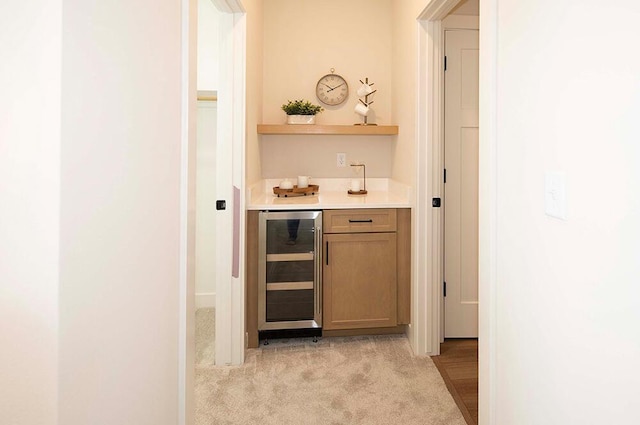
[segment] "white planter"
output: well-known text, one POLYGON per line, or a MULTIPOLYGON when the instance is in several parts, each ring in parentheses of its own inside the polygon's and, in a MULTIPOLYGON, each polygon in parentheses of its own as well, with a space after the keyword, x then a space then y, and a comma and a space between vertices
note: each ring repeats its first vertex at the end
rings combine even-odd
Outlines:
POLYGON ((315 115, 287 115, 287 124, 315 124, 315 115))

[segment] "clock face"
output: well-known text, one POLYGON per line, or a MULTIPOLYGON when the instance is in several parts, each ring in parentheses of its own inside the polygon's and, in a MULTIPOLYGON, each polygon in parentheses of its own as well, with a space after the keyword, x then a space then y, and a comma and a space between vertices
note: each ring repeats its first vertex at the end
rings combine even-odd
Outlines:
POLYGON ((344 102, 348 96, 348 86, 344 78, 336 74, 327 74, 318 81, 316 88, 316 94, 318 99, 324 104, 332 106, 338 105, 344 102))

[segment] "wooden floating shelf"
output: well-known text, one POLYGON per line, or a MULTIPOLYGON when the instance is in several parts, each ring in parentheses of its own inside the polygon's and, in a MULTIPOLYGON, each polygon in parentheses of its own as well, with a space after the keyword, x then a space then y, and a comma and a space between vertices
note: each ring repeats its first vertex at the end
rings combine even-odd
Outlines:
POLYGON ((308 125, 304 124, 300 125, 280 125, 258 124, 257 129, 258 134, 269 135, 383 135, 398 135, 398 126, 394 125, 371 125, 367 126, 359 125, 320 125, 312 124, 308 125))

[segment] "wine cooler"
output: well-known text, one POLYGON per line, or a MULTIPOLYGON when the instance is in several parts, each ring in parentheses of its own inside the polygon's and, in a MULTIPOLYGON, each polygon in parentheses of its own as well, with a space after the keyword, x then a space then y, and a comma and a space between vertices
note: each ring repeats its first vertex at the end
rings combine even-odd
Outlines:
POLYGON ((317 329, 322 328, 322 284, 321 275, 322 267, 321 256, 322 248, 322 211, 289 211, 285 212, 261 212, 259 222, 259 242, 258 321, 258 331, 317 329))

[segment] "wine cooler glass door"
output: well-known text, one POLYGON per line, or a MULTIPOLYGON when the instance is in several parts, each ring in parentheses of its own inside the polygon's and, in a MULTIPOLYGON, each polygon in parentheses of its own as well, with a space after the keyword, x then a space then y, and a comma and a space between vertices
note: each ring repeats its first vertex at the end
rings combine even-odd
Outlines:
POLYGON ((321 323, 318 304, 319 296, 319 267, 317 247, 322 234, 321 229, 321 212, 290 212, 286 213, 261 213, 261 269, 259 310, 261 330, 272 329, 307 328, 320 327, 321 323))

